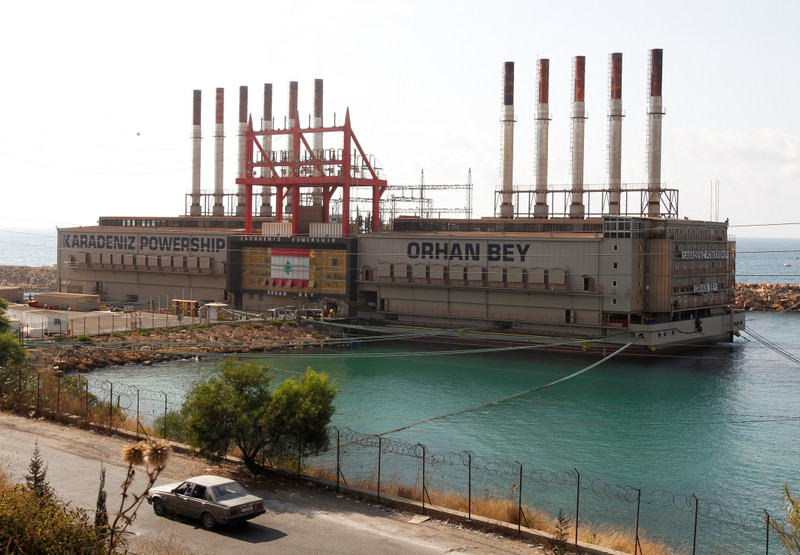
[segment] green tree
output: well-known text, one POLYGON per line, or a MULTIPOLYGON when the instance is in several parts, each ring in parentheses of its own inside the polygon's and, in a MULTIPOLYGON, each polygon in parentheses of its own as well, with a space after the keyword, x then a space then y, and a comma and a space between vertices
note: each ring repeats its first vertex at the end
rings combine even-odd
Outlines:
POLYGON ((10 333, 10 325, 5 316, 5 310, 8 305, 4 299, 0 299, 0 370, 6 369, 11 366, 21 363, 27 355, 18 340, 10 333))
POLYGON ((106 474, 104 465, 101 462, 100 477, 100 482, 96 504, 94 525, 98 532, 98 534, 104 535, 108 528, 107 493, 104 488, 105 484, 105 476, 106 474))
POLYGON ((308 368, 298 381, 291 377, 283 382, 273 394, 271 405, 266 450, 270 455, 287 456, 299 453, 303 456, 315 454, 328 446, 328 439, 326 428, 334 412, 333 401, 337 392, 324 373, 318 373, 308 368))
POLYGON ((267 366, 242 362, 232 358, 227 360, 217 368, 217 373, 206 381, 195 385, 188 394, 182 410, 194 446, 198 447, 203 455, 216 459, 226 454, 232 443, 241 450, 243 461, 249 469, 257 468, 256 455, 264 446, 269 407, 272 395, 269 385, 272 377, 267 366))
POLYGON ((774 519, 770 519, 770 525, 778 534, 781 542, 791 554, 800 554, 800 497, 792 495, 787 484, 784 487, 784 495, 787 506, 787 518, 785 523, 774 519))
POLYGON ((8 333, 10 330, 10 325, 8 321, 5 316, 5 311, 8 307, 7 300, 0 298, 0 333, 8 333))
POLYGON ((334 411, 333 404, 335 389, 326 376, 309 370, 298 381, 291 379, 286 381, 273 393, 269 385, 273 378, 267 366, 229 359, 217 368, 217 373, 206 381, 196 384, 188 394, 182 412, 192 445, 198 448, 203 455, 214 459, 223 456, 233 444, 240 450, 244 464, 252 471, 258 471, 258 455, 262 452, 280 455, 297 452, 300 445, 304 454, 316 452, 327 445, 326 427, 334 411))
POLYGON ((51 499, 55 497, 46 477, 47 467, 41 456, 37 441, 34 448, 33 454, 28 469, 29 473, 25 477, 26 485, 29 490, 33 492, 36 497, 43 499, 51 499))

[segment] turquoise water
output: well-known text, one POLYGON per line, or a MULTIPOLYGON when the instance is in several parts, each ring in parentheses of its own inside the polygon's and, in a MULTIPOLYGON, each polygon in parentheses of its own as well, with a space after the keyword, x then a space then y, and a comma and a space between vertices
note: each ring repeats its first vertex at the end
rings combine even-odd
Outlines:
MULTIPOLYGON (((681 508, 693 493, 702 500, 698 553, 763 553, 764 532, 758 527, 763 508, 782 515, 781 489, 784 483, 800 492, 797 462, 800 457, 800 366, 756 341, 737 340, 736 345, 712 347, 683 356, 621 357, 552 388, 411 427, 385 437, 410 453, 417 442, 447 461, 469 449, 485 470, 476 471, 476 487, 511 495, 520 461, 526 477, 524 498, 553 512, 574 502, 571 474, 577 468, 582 478, 582 514, 632 527, 635 511, 630 487, 642 490, 642 525, 654 536, 666 538, 675 546, 691 542, 693 515, 681 508), (526 479, 537 476, 556 476, 553 481, 526 479)), ((496 354, 441 354, 441 347, 421 344, 364 342, 360 347, 263 358, 282 379, 310 367, 328 372, 340 388, 333 425, 366 434, 385 432, 508 396, 560 379, 598 360, 588 355, 564 356, 531 351, 496 354)), ((188 386, 211 371, 216 361, 203 359, 147 366, 134 365, 94 371, 89 377, 97 394, 108 394, 102 382, 114 382, 114 395, 122 395, 122 406, 136 411, 135 387, 139 387, 142 412, 150 419, 163 412, 165 395, 170 408, 177 409, 188 386)), ((745 282, 799 283, 800 275, 800 239, 738 239, 737 281, 745 282)), ((0 230, 0 264, 42 265, 55 264, 55 230, 0 230)), ((798 357, 797 339, 800 317, 796 314, 768 315, 750 313, 747 326, 798 357)), ((343 461, 347 475, 375 472, 374 449, 351 449, 343 461)), ((462 488, 464 468, 440 463, 425 480, 462 488)), ((382 471, 398 473, 404 481, 419 481, 420 468, 404 459, 391 460, 388 450, 382 471)))
MULTIPOLYGON (((763 530, 758 529, 762 508, 781 515, 783 483, 800 492, 797 462, 800 457, 800 366, 757 342, 739 340, 732 346, 716 346, 681 356, 619 357, 561 384, 516 398, 417 425, 385 437, 407 445, 424 444, 429 453, 444 454, 468 451, 487 461, 505 465, 504 471, 483 477, 488 488, 507 490, 515 481, 516 460, 529 468, 568 474, 577 468, 592 490, 617 491, 621 485, 640 489, 651 504, 642 511, 643 524, 653 535, 670 539, 675 545, 691 541, 692 516, 674 509, 693 493, 703 501, 703 514, 722 514, 718 520, 708 519, 700 534, 708 552, 763 552, 763 530), (651 503, 661 490, 678 499, 665 504, 651 503), (746 522, 748 526, 724 526, 719 522, 746 522)), ((391 342, 328 351, 261 357, 282 379, 310 367, 327 372, 340 388, 332 424, 366 433, 382 433, 519 393, 557 380, 595 362, 599 357, 522 351, 499 354, 443 354, 440 346, 391 342)), ((147 367, 110 368, 90 374, 93 385, 105 380, 133 385, 152 392, 166 391, 176 409, 179 394, 194 380, 209 373, 213 361, 182 361, 147 367)), ((747 326, 799 357, 796 336, 800 315, 792 313, 778 315, 752 314, 747 326)), ((633 527, 635 505, 587 493, 582 501, 595 515, 633 527)), ((534 498, 552 505, 552 513, 575 497, 571 488, 530 482, 534 498)), ((454 470, 440 464, 438 479, 447 483, 454 470)), ((412 465, 403 479, 418 480, 419 469, 412 465)), ((163 410, 163 394, 155 394, 155 414, 163 410)))

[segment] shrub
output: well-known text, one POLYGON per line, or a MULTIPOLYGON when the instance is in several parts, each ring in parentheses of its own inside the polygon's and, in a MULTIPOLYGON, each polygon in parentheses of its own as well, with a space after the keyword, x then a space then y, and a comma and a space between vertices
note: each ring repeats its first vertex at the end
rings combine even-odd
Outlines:
POLYGON ((92 338, 89 335, 83 334, 76 336, 76 341, 79 342, 92 342, 92 338))
POLYGON ((800 497, 792 495, 787 484, 784 487, 784 497, 786 502, 787 512, 787 519, 785 524, 775 519, 770 519, 769 525, 778 533, 781 542, 790 554, 800 554, 800 497))
POLYGON ((84 510, 70 507, 58 499, 37 497, 34 493, 23 487, 13 487, 8 477, 0 471, 0 545, 5 553, 78 553, 95 554, 106 553, 103 538, 97 534, 84 510))

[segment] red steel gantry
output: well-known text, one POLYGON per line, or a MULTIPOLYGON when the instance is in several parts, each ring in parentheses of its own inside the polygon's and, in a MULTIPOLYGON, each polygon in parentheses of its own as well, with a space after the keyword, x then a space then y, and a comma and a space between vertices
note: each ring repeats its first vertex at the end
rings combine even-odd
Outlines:
MULTIPOLYGON (((322 199, 324 224, 329 222, 330 199, 341 186, 342 192, 342 237, 350 236, 350 207, 351 187, 372 187, 372 231, 378 231, 380 224, 379 200, 387 188, 387 181, 379 177, 352 131, 348 107, 343 126, 301 128, 297 125, 290 129, 283 129, 254 131, 250 116, 246 132, 246 177, 237 178, 236 183, 245 186, 245 232, 252 235, 253 186, 275 188, 275 222, 283 222, 283 200, 290 194, 292 206, 292 236, 299 235, 300 188, 317 188, 322 190, 322 199), (311 147, 306 135, 341 132, 343 137, 341 153, 337 159, 320 159, 311 147), (273 160, 260 141, 260 137, 291 135, 293 159, 282 161, 273 160), (351 151, 354 145, 370 177, 353 177, 351 151), (266 168, 268 177, 255 177, 258 168, 266 168), (260 160, 254 160, 254 153, 260 153, 260 160), (288 170, 285 176, 281 175, 283 167, 288 170), (312 171, 302 171, 303 166, 312 171)), ((297 113, 294 121, 299 121, 297 113)))

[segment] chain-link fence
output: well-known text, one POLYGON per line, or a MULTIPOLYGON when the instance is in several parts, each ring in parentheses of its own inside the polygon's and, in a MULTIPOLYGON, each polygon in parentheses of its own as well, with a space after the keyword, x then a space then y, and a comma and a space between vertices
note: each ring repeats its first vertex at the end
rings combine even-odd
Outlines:
MULTIPOLYGON (((424 445, 377 435, 363 434, 348 428, 329 427, 329 448, 318 455, 297 462, 296 470, 329 477, 338 483, 370 489, 378 496, 390 494, 467 513, 495 518, 520 526, 549 531, 560 513, 570 519, 566 537, 572 542, 596 543, 602 536, 611 547, 635 553, 748 553, 755 552, 778 553, 780 548, 774 536, 770 547, 768 516, 763 509, 741 515, 693 494, 682 494, 609 483, 601 478, 582 473, 577 469, 554 471, 540 469, 526 461, 493 461, 471 451, 435 452, 424 445)), ((32 374, 20 370, 0 373, 0 397, 3 407, 49 415, 58 419, 71 418, 110 428, 124 427, 137 433, 152 433, 169 439, 168 415, 183 405, 183 396, 105 381, 91 384, 85 378, 48 373, 32 374)))
POLYGON ((618 547, 636 553, 651 552, 684 553, 727 553, 760 552, 767 544, 767 553, 780 551, 774 538, 771 552, 769 546, 769 530, 762 510, 744 516, 727 510, 718 504, 701 499, 696 496, 613 484, 575 469, 555 471, 539 469, 525 462, 493 461, 469 451, 436 453, 421 443, 402 442, 386 437, 361 434, 348 428, 330 428, 329 435, 331 447, 325 453, 307 460, 306 464, 315 468, 336 468, 328 474, 341 483, 372 489, 378 495, 389 491, 422 503, 453 508, 472 516, 478 514, 537 529, 552 530, 559 512, 569 517, 569 541, 595 543, 601 535, 612 539, 618 547))
POLYGON ((119 332, 154 329, 203 323, 203 318, 172 314, 162 311, 136 311, 131 312, 56 313, 39 319, 30 317, 28 322, 21 326, 19 331, 21 340, 32 340, 58 336, 101 335, 119 332))

